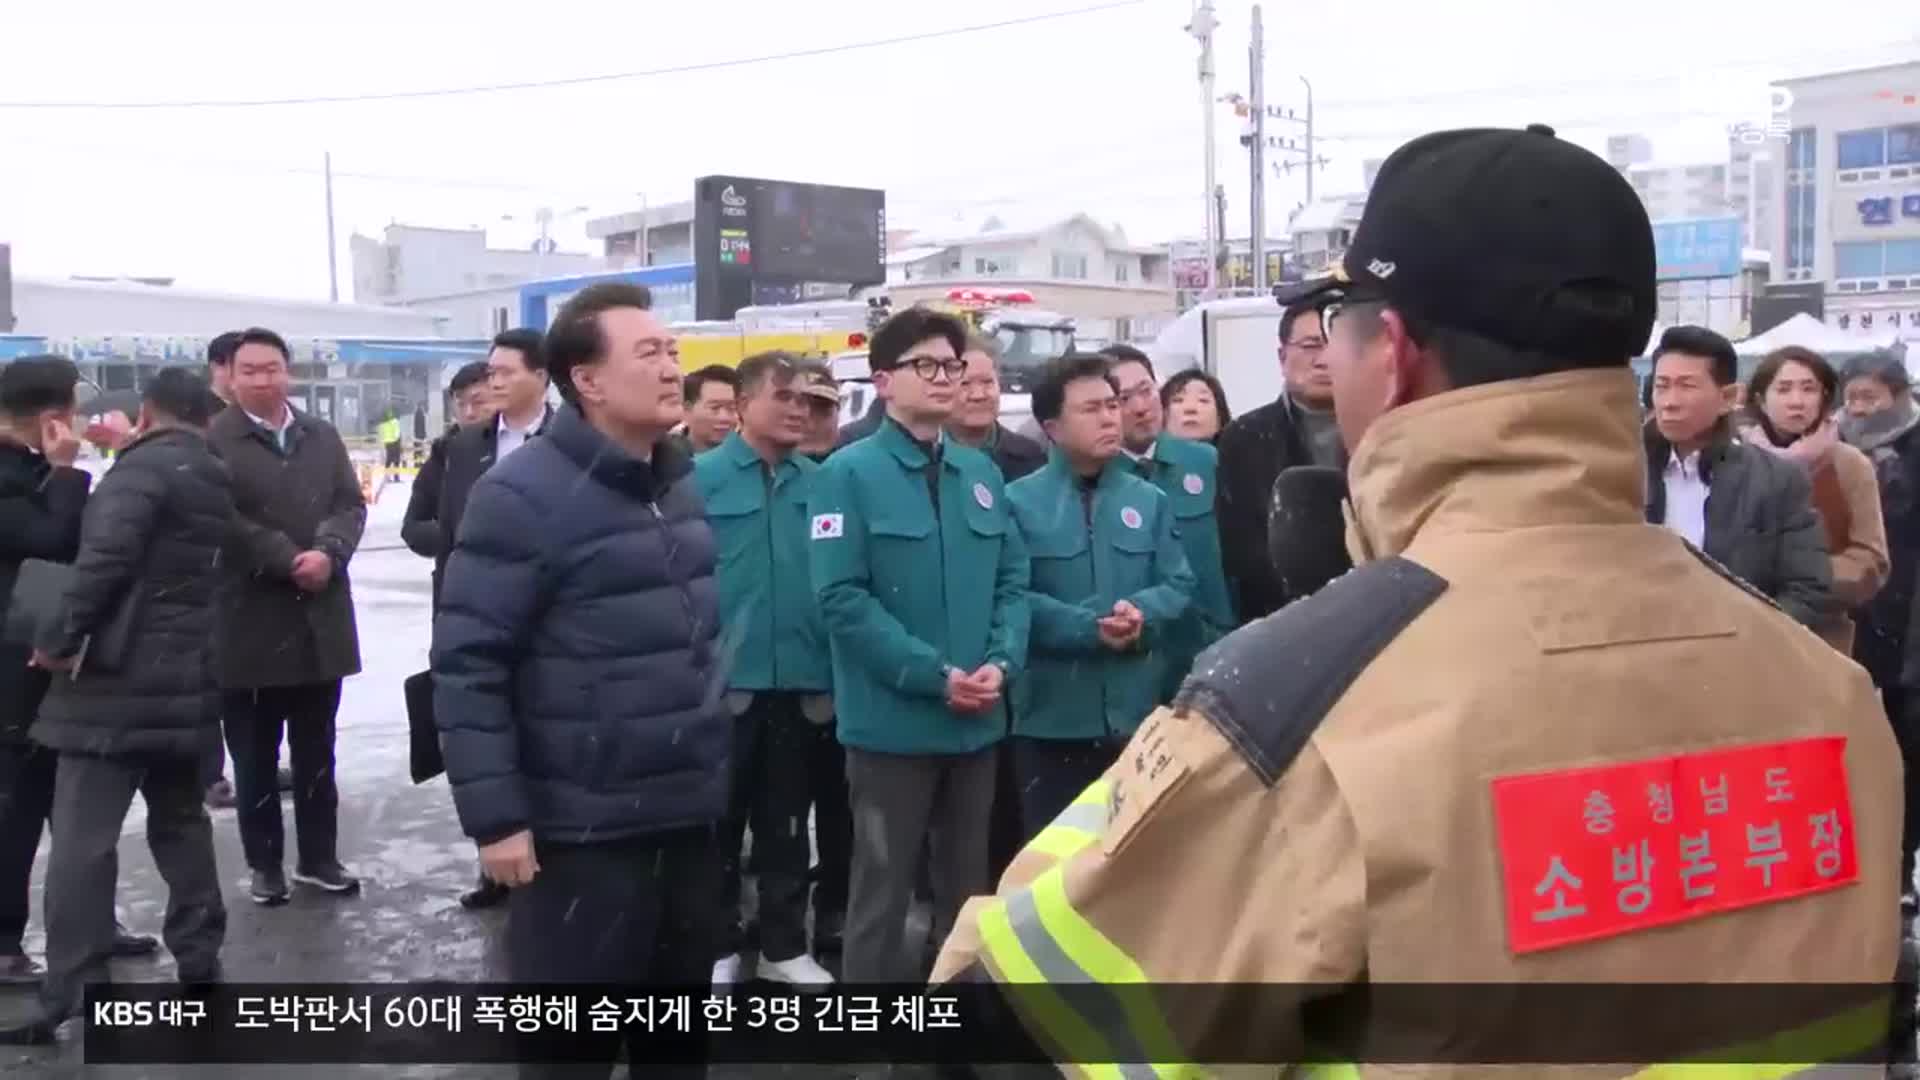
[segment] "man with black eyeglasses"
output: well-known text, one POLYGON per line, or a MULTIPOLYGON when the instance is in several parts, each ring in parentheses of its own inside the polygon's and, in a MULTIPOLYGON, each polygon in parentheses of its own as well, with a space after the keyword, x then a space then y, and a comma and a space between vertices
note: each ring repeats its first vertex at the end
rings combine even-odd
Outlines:
POLYGON ((943 938, 963 899, 986 889, 988 820, 995 786, 995 746, 1008 730, 1002 690, 1024 663, 1028 629, 1028 554, 1010 517, 1001 474, 987 454, 955 443, 943 433, 965 372, 966 329, 949 315, 912 308, 893 317, 873 335, 869 363, 887 404, 886 419, 874 434, 834 453, 816 474, 808 509, 812 577, 830 639, 838 735, 845 751, 855 827, 843 967, 845 982, 913 982, 926 974, 904 947, 905 920, 919 857, 931 838, 935 941, 943 938))
POLYGON ((1219 482, 1215 496, 1223 559, 1242 625, 1270 614, 1295 599, 1273 565, 1268 544, 1268 519, 1274 481, 1282 470, 1299 465, 1320 465, 1345 470, 1346 456, 1334 417, 1331 373, 1323 355, 1327 344, 1317 299, 1288 306, 1281 316, 1279 356, 1285 386, 1280 397, 1233 420, 1218 438, 1219 482))

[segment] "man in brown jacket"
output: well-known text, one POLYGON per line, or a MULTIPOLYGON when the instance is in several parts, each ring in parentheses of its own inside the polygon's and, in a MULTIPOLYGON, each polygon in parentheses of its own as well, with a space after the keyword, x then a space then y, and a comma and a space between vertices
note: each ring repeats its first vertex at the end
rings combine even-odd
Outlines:
POLYGON ((236 809, 255 902, 275 906, 290 898, 283 863, 284 835, 275 769, 284 728, 294 779, 294 812, 299 850, 294 879, 331 893, 352 894, 360 887, 336 860, 337 792, 334 775, 335 722, 343 679, 360 671, 356 623, 347 569, 364 529, 366 508, 346 446, 330 423, 294 410, 288 402, 290 354, 284 341, 270 329, 244 330, 232 361, 232 406, 213 420, 208 438, 232 473, 236 506, 247 531, 251 560, 236 570, 216 632, 227 744, 235 767, 236 809))
MULTIPOLYGON (((1310 1050, 1344 1062, 1669 1062, 1716 1050, 1731 1060, 1816 1061, 1876 1049, 1887 1024, 1884 993, 1804 984, 1883 984, 1895 974, 1899 758, 1869 681, 1857 667, 1642 513, 1645 482, 1631 358, 1646 344, 1656 309, 1651 225, 1632 188, 1600 159, 1538 127, 1438 132, 1405 145, 1382 166, 1341 274, 1302 291, 1321 295, 1340 426, 1351 455, 1348 542, 1358 567, 1311 596, 1236 632, 1201 657, 1175 704, 1150 716, 1118 763, 1017 857, 995 897, 970 901, 940 959, 935 981, 1016 983, 998 993, 1055 1061, 1164 1063, 1110 1075, 1179 1075, 1166 1062, 1300 1062, 1310 1050), (1702 991, 1697 982, 1804 985, 1702 991)), ((1394 1075, 1487 1075, 1487 1065, 1419 1065, 1394 1075)), ((1585 1075, 1632 1076, 1637 1063, 1584 1068, 1585 1075)), ((1372 1063, 1321 1074, 1374 1076, 1372 1063)))

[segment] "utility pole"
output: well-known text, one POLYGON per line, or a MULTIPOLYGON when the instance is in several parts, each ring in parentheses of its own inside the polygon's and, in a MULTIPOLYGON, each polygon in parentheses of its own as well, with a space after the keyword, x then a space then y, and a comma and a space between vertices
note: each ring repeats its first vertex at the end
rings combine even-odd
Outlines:
POLYGON ((1252 6, 1251 43, 1249 47, 1250 71, 1249 92, 1252 121, 1250 199, 1250 259, 1251 283, 1257 295, 1266 289, 1264 172, 1265 125, 1263 23, 1261 6, 1257 3, 1252 6))
POLYGON ((1315 162, 1313 141, 1314 123, 1313 98, 1310 81, 1303 75, 1299 77, 1305 88, 1304 146, 1307 165, 1305 179, 1305 187, 1306 199, 1309 204, 1313 202, 1315 162))
MULTIPOLYGON (((1211 202, 1219 198, 1223 203, 1223 194, 1218 194, 1215 171, 1215 75, 1212 42, 1218 23, 1214 16, 1212 0, 1199 0, 1187 30, 1200 44, 1198 71, 1204 128, 1204 169, 1205 199, 1211 202)), ((1211 298, 1215 290, 1217 281, 1216 259, 1225 221, 1221 219, 1216 226, 1217 215, 1210 206, 1205 216, 1206 226, 1207 272, 1203 297, 1211 298)))
POLYGON ((547 207, 541 207, 535 211, 534 217, 539 231, 536 246, 535 275, 537 280, 544 280, 547 251, 550 241, 550 232, 553 219, 553 211, 547 207))
POLYGON ((1218 239, 1216 245, 1209 253, 1210 264, 1216 275, 1212 280, 1217 280, 1217 272, 1225 267, 1227 260, 1226 225, 1227 200, 1224 185, 1216 185, 1213 191, 1214 211, 1210 218, 1212 236, 1218 239))
POLYGON ((337 303, 339 299, 337 268, 337 242, 335 226, 333 195, 333 181, 330 152, 324 152, 323 160, 325 183, 325 200, 330 302, 337 303))
POLYGON ((650 207, 648 197, 645 192, 639 193, 641 209, 641 218, 638 234, 637 252, 640 267, 645 269, 649 264, 649 229, 650 207))
POLYGON ((1316 170, 1328 163, 1327 159, 1316 156, 1314 148, 1314 115, 1311 82, 1304 76, 1299 76, 1306 92, 1304 110, 1298 111, 1290 107, 1269 106, 1258 112, 1262 120, 1269 118, 1300 125, 1304 134, 1297 142, 1293 137, 1273 137, 1265 142, 1284 160, 1274 163, 1274 172, 1290 174, 1296 164, 1305 170, 1305 199, 1309 206, 1314 200, 1314 175, 1316 170))

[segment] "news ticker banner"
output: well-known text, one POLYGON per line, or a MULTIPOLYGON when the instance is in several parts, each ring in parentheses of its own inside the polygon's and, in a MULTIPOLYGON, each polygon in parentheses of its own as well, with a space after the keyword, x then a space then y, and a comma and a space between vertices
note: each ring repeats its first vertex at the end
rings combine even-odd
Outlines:
POLYGON ((997 986, 969 982, 940 987, 861 985, 812 995, 756 983, 719 995, 704 987, 418 983, 362 984, 228 984, 196 993, 168 983, 89 986, 84 1009, 84 1060, 89 1064, 488 1064, 606 1060, 611 1044, 625 1041, 630 1059, 655 1063, 992 1065, 1167 1061, 1170 1037, 1181 1061, 1213 1064, 1345 1061, 1382 1063, 1633 1064, 1683 1060, 1730 1063, 1885 1059, 1896 998, 1913 1001, 1912 984, 1676 984, 1040 985, 997 986), (1043 1033, 1065 1016, 1096 1041, 1066 1049, 1043 1033))

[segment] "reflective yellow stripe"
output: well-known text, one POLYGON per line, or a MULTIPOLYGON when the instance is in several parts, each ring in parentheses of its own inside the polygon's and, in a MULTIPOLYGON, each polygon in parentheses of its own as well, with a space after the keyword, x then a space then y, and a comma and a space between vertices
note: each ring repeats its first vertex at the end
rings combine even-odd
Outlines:
POLYGON ((1300 1080, 1360 1080, 1360 1071, 1356 1065, 1348 1062, 1331 1062, 1308 1065, 1299 1075, 1300 1080))
POLYGON ((1042 854, 1064 860, 1071 857, 1098 840, 1098 834, 1078 828, 1055 824, 1044 829, 1025 847, 1026 851, 1042 854))
POLYGON ((1097 1080, 1120 1080, 1121 1070, 1113 1064, 1089 1064, 1113 1056, 1103 1040, 1047 985, 1048 980, 1022 948, 1008 920, 1004 901, 995 900, 983 908, 978 923, 982 943, 1009 995, 1019 1001, 1019 1011, 1042 1029, 1054 1045, 1051 1049, 1080 1064, 1082 1071, 1097 1080))
POLYGON ((1024 850, 1062 860, 1071 858, 1098 840, 1106 822, 1106 805, 1111 786, 1104 778, 1091 784, 1059 815, 1026 845, 1024 850))
POLYGON ((1070 805, 1075 806, 1092 804, 1104 807, 1108 801, 1111 790, 1111 783, 1103 777, 1093 782, 1077 796, 1070 805))
POLYGON ((1034 902, 1047 935, 1094 981, 1109 986, 1121 1005, 1131 1033, 1154 1059, 1153 1072, 1163 1080, 1204 1075, 1203 1071, 1179 1061, 1184 1056, 1152 997, 1151 982, 1135 961, 1076 911, 1066 896, 1064 866, 1055 866, 1036 878, 1031 887, 1034 902))
POLYGON ((1880 1000, 1795 1029, 1699 1056, 1716 1060, 1652 1065, 1632 1075, 1628 1080, 1776 1080, 1847 1059, 1877 1047, 1887 1034, 1890 1002, 1880 1000))

